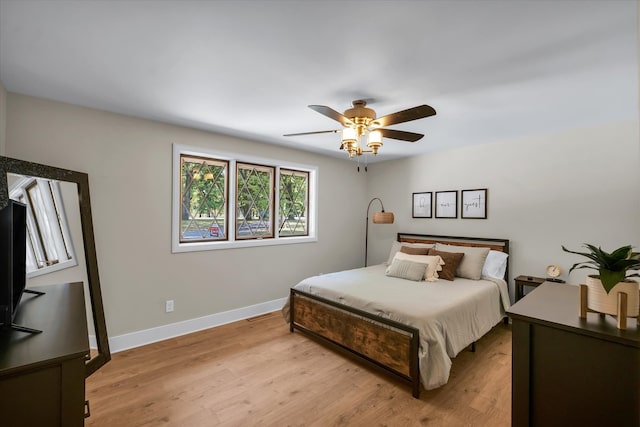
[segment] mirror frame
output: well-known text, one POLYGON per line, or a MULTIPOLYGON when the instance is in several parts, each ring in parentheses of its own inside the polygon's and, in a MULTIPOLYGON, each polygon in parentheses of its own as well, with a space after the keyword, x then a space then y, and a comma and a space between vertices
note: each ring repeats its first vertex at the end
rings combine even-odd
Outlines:
POLYGON ((95 334, 97 343, 98 354, 87 361, 85 367, 85 377, 89 376, 105 364, 111 359, 99 277, 92 218, 90 198, 88 174, 30 162, 7 157, 0 155, 0 209, 9 204, 8 173, 37 177, 68 182, 77 184, 80 213, 86 264, 87 276, 95 334))

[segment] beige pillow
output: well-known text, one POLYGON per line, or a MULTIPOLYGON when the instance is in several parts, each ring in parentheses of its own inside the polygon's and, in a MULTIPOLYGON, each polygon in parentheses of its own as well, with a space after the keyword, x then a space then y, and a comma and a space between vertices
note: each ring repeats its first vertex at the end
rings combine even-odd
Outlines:
POLYGON ((388 266, 390 266, 396 253, 400 251, 402 245, 399 241, 394 241, 391 248, 386 264, 388 266))
POLYGON ((448 245, 438 243, 434 246, 437 251, 461 253, 465 253, 457 268, 455 275, 459 277, 475 280, 480 280, 482 273, 482 269, 490 249, 489 248, 471 247, 464 246, 448 245))
POLYGON ((424 275, 424 280, 432 282, 437 280, 439 276, 437 271, 441 271, 444 264, 444 262, 441 257, 437 256, 419 255, 414 255, 408 254, 401 252, 397 252, 394 259, 410 261, 424 264, 427 266, 424 275))
POLYGON ((391 264, 386 271, 386 276, 396 277, 416 281, 421 281, 424 277, 427 264, 394 258, 391 264))
POLYGON ((434 244, 430 243, 418 243, 402 242, 401 245, 403 246, 415 248, 433 248, 434 246, 434 244))
POLYGON ((425 248, 429 249, 434 247, 434 244, 411 243, 394 241, 391 248, 386 264, 387 266, 391 265, 393 259, 396 253, 400 251, 402 247, 411 248, 425 248))

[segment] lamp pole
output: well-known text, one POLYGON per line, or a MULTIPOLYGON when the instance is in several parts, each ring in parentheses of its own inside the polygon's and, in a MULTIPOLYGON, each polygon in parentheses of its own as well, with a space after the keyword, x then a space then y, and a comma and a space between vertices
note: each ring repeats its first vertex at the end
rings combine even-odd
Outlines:
POLYGON ((372 203, 376 200, 380 202, 382 210, 383 213, 384 211, 385 213, 383 204, 381 200, 381 199, 376 197, 376 198, 371 199, 371 200, 368 205, 366 214, 366 218, 365 247, 365 267, 367 267, 368 259, 368 236, 369 216, 369 210, 372 203))

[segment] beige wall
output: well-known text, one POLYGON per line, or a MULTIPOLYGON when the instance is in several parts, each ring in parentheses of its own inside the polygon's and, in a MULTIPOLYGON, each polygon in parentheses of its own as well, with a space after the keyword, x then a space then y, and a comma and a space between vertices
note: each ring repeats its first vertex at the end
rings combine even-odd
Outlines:
MULTIPOLYGON (((563 253, 561 244, 576 250, 584 242, 596 244, 610 250, 626 244, 640 245, 640 151, 638 123, 633 121, 476 146, 376 164, 369 168, 371 194, 382 198, 387 209, 395 212, 396 223, 392 226, 375 226, 369 240, 377 243, 372 254, 373 262, 385 260, 390 242, 396 231, 453 235, 507 238, 511 240, 511 278, 521 274, 544 277, 547 264, 558 263, 564 268, 563 279, 573 263, 580 261, 577 256, 563 253), (411 192, 488 188, 488 219, 411 219, 411 192)), ((581 270, 572 274, 568 282, 577 283, 584 276, 581 270)))
POLYGON ((7 156, 87 172, 89 176, 97 251, 108 330, 111 337, 271 301, 285 297, 290 287, 306 276, 360 266, 363 262, 364 214, 366 207, 366 175, 357 173, 353 163, 312 154, 155 122, 9 93, 7 99, 7 156), (319 215, 318 242, 302 244, 171 254, 171 159, 173 143, 213 148, 319 166, 319 215), (175 300, 175 312, 164 313, 164 302, 169 299, 175 300))
MULTIPOLYGON (((89 173, 97 248, 109 336, 116 336, 285 297, 289 287, 308 275, 360 266, 363 258, 363 216, 370 197, 381 197, 388 211, 396 213, 396 224, 370 226, 370 263, 383 261, 398 230, 421 233, 504 237, 512 240, 511 277, 521 274, 542 275, 548 263, 559 263, 566 271, 577 259, 559 249, 562 244, 575 248, 585 241, 600 244, 606 248, 629 243, 640 247, 640 122, 619 123, 466 148, 370 165, 368 174, 357 174, 352 163, 234 138, 8 93, 0 83, 0 154, 89 173), (306 244, 175 254, 170 254, 171 190, 171 143, 201 146, 319 165, 319 242, 306 244), (416 192, 489 187, 489 219, 483 220, 411 219, 411 192, 416 192), (175 299, 176 312, 164 314, 164 300, 175 299), (249 258, 251 268, 243 268, 249 258)), ((582 274, 572 273, 569 282, 580 282, 582 274)))

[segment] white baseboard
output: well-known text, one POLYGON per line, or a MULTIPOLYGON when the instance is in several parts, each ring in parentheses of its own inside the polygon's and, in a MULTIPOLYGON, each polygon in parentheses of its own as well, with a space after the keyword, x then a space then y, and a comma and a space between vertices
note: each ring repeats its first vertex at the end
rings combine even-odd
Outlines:
MULTIPOLYGON (((112 337, 109 338, 109 345, 111 353, 116 353, 125 350, 160 341, 237 321, 280 310, 287 299, 287 297, 228 311, 188 320, 130 333, 112 337)), ((97 346, 95 335, 89 335, 90 348, 95 349, 97 346)))

